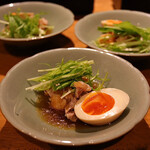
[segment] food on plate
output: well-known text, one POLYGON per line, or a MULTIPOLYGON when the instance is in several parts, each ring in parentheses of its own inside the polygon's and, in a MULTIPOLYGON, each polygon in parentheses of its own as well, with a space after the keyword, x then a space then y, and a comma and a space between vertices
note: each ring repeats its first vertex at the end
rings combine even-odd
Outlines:
POLYGON ((78 118, 84 122, 93 125, 102 125, 110 123, 115 120, 120 116, 127 106, 129 102, 129 98, 128 94, 121 90, 114 88, 103 88, 102 90, 98 91, 93 91, 81 97, 77 102, 75 106, 75 113, 78 118))
POLYGON ((79 119, 86 123, 94 125, 98 125, 107 124, 111 122, 121 115, 121 114, 127 106, 129 101, 128 95, 123 91, 111 88, 105 88, 105 83, 108 81, 107 74, 102 78, 99 76, 99 72, 96 73, 96 75, 93 75, 92 70, 92 66, 95 62, 92 60, 84 60, 78 59, 80 60, 70 60, 65 63, 64 60, 54 68, 38 70, 40 72, 47 72, 42 75, 37 77, 29 78, 28 81, 38 82, 38 83, 26 88, 26 90, 32 90, 43 94, 47 99, 47 103, 44 98, 41 100, 46 102, 45 106, 48 107, 41 113, 46 114, 47 111, 51 116, 46 119, 53 123, 55 119, 59 123, 59 119, 64 122, 64 117, 71 122, 75 122, 79 119), (96 118, 94 121, 94 116, 96 118), (96 96, 98 93, 98 97, 96 96), (83 103, 81 107, 82 101, 83 103), (94 106, 98 106, 97 108, 94 106), (87 118, 88 115, 88 120, 87 118))
POLYGON ((119 24, 123 22, 120 20, 102 20, 101 23, 102 26, 113 26, 115 24, 119 24))
POLYGON ((102 20, 101 23, 102 26, 97 29, 102 33, 99 38, 95 41, 93 42, 95 43, 97 47, 112 51, 118 52, 129 53, 149 53, 150 51, 150 28, 144 28, 136 26, 130 23, 130 22, 118 20, 102 20))
POLYGON ((1 23, 5 24, 5 26, 3 30, 1 31, 0 36, 10 38, 31 38, 40 37, 51 33, 54 27, 49 25, 48 24, 48 20, 44 19, 46 18, 41 17, 42 14, 35 14, 32 12, 21 12, 19 9, 18 11, 6 14, 5 16, 4 14, 4 20, 0 20, 0 24, 1 23))

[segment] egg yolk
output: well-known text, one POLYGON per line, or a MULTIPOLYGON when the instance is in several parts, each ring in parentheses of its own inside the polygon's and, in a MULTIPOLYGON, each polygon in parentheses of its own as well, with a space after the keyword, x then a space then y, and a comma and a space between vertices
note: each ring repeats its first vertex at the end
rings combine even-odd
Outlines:
POLYGON ((123 22, 119 20, 105 20, 101 22, 105 25, 112 26, 115 24, 119 24, 123 22))
POLYGON ((90 115, 99 115, 104 113, 108 111, 113 107, 115 102, 112 96, 109 95, 105 93, 99 92, 95 92, 91 93, 87 96, 83 102, 81 107, 84 112, 90 115))

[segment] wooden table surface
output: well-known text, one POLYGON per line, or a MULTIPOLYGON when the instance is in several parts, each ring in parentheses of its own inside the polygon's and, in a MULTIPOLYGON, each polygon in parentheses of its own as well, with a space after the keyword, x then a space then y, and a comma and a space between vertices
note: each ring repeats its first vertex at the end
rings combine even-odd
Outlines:
MULTIPOLYGON (((54 145, 38 141, 22 133, 13 127, 5 118, 2 114, 0 109, 0 150, 3 149, 37 149, 37 150, 42 149, 56 150, 60 149, 64 149, 69 150, 69 149, 90 150, 92 149, 97 150, 103 149, 110 150, 116 150, 114 149, 123 150, 135 150, 139 149, 146 150, 150 149, 150 108, 148 112, 141 122, 136 125, 132 130, 123 136, 119 138, 106 143, 96 145, 77 147, 67 147, 54 145)), ((27 57, 34 54, 23 53, 25 54, 12 53, 13 51, 13 47, 11 47, 11 49, 7 47, 0 41, 0 82, 4 78, 8 70, 12 67, 17 63, 27 57)), ((52 39, 54 44, 50 44, 46 46, 40 47, 42 48, 37 50, 39 51, 61 47, 86 47, 88 46, 84 44, 79 41, 75 35, 74 30, 75 24, 77 23, 78 19, 76 19, 70 28, 65 31, 61 34, 56 36, 52 39), (59 43, 57 42, 60 41, 59 43)), ((145 59, 147 60, 140 60, 132 62, 131 63, 141 71, 147 80, 150 86, 150 59, 145 59)), ((111 0, 95 0, 94 4, 94 8, 93 12, 98 12, 102 11, 113 10, 112 4, 113 4, 111 0)), ((34 51, 35 54, 37 51, 34 51)))

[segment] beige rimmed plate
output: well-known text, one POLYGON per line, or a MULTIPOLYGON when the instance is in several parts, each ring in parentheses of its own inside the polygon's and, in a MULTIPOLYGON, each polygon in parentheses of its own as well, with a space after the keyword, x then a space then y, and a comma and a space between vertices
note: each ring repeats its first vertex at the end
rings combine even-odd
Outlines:
POLYGON ((84 145, 102 143, 114 139, 123 135, 129 131, 137 124, 142 120, 146 113, 149 107, 150 99, 149 90, 149 86, 145 78, 140 71, 131 64, 125 60, 117 56, 107 53, 99 51, 93 49, 83 48, 61 48, 59 49, 54 49, 39 53, 31 57, 25 59, 20 62, 10 69, 5 77, 1 83, 0 88, 0 104, 2 112, 8 121, 16 128, 22 132, 38 140, 50 143, 61 145, 84 145), (41 119, 38 114, 36 108, 27 101, 27 99, 31 99, 35 101, 37 98, 33 91, 26 91, 25 88, 29 86, 26 79, 38 75, 36 70, 43 68, 43 63, 49 63, 53 67, 56 63, 61 62, 62 58, 66 61, 71 59, 74 60, 81 58, 88 60, 94 60, 93 71, 95 74, 99 68, 100 72, 100 76, 104 76, 107 71, 110 80, 107 87, 117 88, 122 90, 129 94, 130 98, 130 102, 128 106, 122 115, 115 121, 109 125, 101 126, 98 127, 90 126, 86 128, 78 128, 67 130, 69 129, 63 129, 50 125, 41 119))

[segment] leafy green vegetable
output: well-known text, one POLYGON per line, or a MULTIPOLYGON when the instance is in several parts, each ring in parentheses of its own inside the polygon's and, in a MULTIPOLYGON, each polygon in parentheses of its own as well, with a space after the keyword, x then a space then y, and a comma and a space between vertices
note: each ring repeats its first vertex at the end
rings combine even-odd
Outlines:
POLYGON ((85 82, 90 85, 92 88, 93 81, 95 80, 99 80, 99 84, 96 90, 97 90, 103 87, 105 82, 107 81, 107 77, 106 75, 104 79, 99 77, 99 73, 97 71, 97 73, 94 77, 92 74, 92 66, 90 65, 94 64, 94 61, 92 60, 87 61, 87 60, 82 61, 80 60, 72 61, 74 60, 70 60, 67 62, 65 64, 63 59, 62 62, 59 64, 54 68, 39 70, 39 72, 46 72, 45 74, 40 76, 28 79, 28 81, 31 81, 38 82, 38 84, 32 86, 25 89, 28 90, 43 91, 52 88, 54 91, 59 90, 60 90, 66 87, 73 87, 73 83, 76 81, 81 81, 85 82), (88 80, 84 81, 83 77, 87 77, 85 78, 88 80))
POLYGON ((144 28, 138 27, 134 25, 129 22, 126 21, 119 24, 114 24, 114 26, 108 26, 98 27, 98 30, 102 32, 103 33, 102 35, 106 34, 106 36, 100 36, 95 42, 96 45, 101 48, 113 51, 128 53, 146 53, 150 52, 150 28, 144 28), (111 40, 113 41, 108 41, 111 40))
POLYGON ((18 10, 17 12, 13 13, 11 13, 4 15, 4 21, 2 20, 0 20, 0 23, 6 24, 4 29, 0 34, 1 36, 13 38, 33 38, 31 37, 46 35, 48 31, 50 34, 51 30, 52 32, 53 26, 49 26, 45 25, 41 28, 40 29, 39 21, 41 17, 41 14, 33 14, 33 12, 31 17, 29 14, 30 13, 23 13, 18 10))
POLYGON ((124 33, 124 32, 121 28, 114 26, 106 26, 102 27, 98 27, 98 30, 102 32, 103 33, 105 33, 112 32, 117 34, 124 33))

